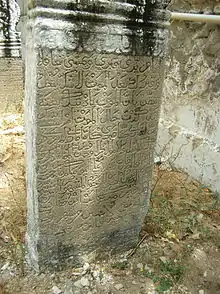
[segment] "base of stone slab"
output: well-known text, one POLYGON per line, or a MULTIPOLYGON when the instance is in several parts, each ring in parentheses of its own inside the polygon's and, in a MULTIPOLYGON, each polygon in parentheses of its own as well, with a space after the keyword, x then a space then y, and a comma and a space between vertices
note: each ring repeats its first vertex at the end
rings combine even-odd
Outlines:
POLYGON ((125 253, 136 246, 139 238, 140 226, 130 229, 114 232, 110 235, 103 236, 95 243, 88 243, 80 245, 66 244, 51 238, 47 238, 43 237, 37 239, 26 235, 26 243, 27 253, 26 257, 28 265, 36 271, 38 272, 53 271, 59 271, 64 270, 70 267, 81 267, 86 262, 90 263, 99 260, 109 259, 112 257, 117 257, 117 255, 125 253))

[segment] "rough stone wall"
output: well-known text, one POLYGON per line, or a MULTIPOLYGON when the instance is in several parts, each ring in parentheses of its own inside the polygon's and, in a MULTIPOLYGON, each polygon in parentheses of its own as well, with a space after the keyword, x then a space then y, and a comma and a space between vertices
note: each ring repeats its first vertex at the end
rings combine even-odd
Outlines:
MULTIPOLYGON (((163 103, 161 111, 160 127, 158 137, 157 153, 165 159, 170 159, 176 167, 181 168, 214 190, 220 193, 220 85, 220 25, 174 21, 171 26, 169 52, 167 62, 167 69, 164 87, 163 103)), ((172 2, 170 10, 183 12, 206 13, 220 13, 220 1, 179 1, 172 2)))
POLYGON ((219 13, 220 7, 220 1, 218 0, 172 0, 170 1, 169 10, 171 11, 182 12, 197 13, 214 14, 219 13))
POLYGON ((0 58, 0 115, 4 114, 15 113, 19 113, 23 111, 23 79, 22 62, 20 58, 0 58))

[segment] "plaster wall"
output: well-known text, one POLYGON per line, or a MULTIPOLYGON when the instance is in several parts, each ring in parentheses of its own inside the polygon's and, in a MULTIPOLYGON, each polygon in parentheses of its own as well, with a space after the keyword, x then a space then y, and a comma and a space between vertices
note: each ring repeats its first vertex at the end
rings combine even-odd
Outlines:
MULTIPOLYGON (((175 167, 182 169, 215 191, 220 193, 220 25, 174 21, 171 26, 169 49, 167 61, 166 75, 164 85, 163 96, 156 154, 164 160, 169 159, 175 167)), ((220 12, 220 1, 213 1, 174 1, 170 7, 170 10, 183 12, 204 13, 216 14, 220 12)))

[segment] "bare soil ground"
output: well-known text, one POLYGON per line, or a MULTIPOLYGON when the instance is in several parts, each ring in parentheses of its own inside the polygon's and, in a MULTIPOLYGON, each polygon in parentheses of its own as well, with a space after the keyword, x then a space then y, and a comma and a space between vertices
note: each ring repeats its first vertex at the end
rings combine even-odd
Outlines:
POLYGON ((216 294, 220 293, 220 206, 214 194, 208 189, 182 172, 168 168, 162 164, 155 164, 152 193, 149 210, 140 237, 140 241, 136 248, 117 258, 110 257, 105 261, 85 265, 80 269, 71 268, 66 272, 37 274, 29 271, 25 263, 24 252, 24 238, 26 227, 26 207, 25 182, 23 121, 21 116, 11 116, 0 119, 0 294, 33 293, 71 294, 76 293, 140 293, 183 293, 216 294))

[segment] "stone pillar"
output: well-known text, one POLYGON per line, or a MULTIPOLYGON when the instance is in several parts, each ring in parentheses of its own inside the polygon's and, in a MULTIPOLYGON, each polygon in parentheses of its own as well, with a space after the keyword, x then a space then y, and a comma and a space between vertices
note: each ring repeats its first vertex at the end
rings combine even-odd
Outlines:
POLYGON ((153 154, 157 133, 163 78, 163 72, 169 21, 169 14, 163 10, 165 4, 160 1, 132 1, 128 2, 102 1, 79 1, 33 0, 28 2, 26 48, 26 81, 25 116, 26 123, 28 222, 27 235, 28 256, 31 264, 37 269, 61 267, 69 263, 77 265, 96 254, 125 251, 136 245, 141 226, 147 211, 148 200, 153 161, 153 154))
POLYGON ((17 24, 19 20, 20 10, 19 6, 16 0, 0 0, 0 57, 19 57, 20 55, 20 34, 16 29, 17 24))

